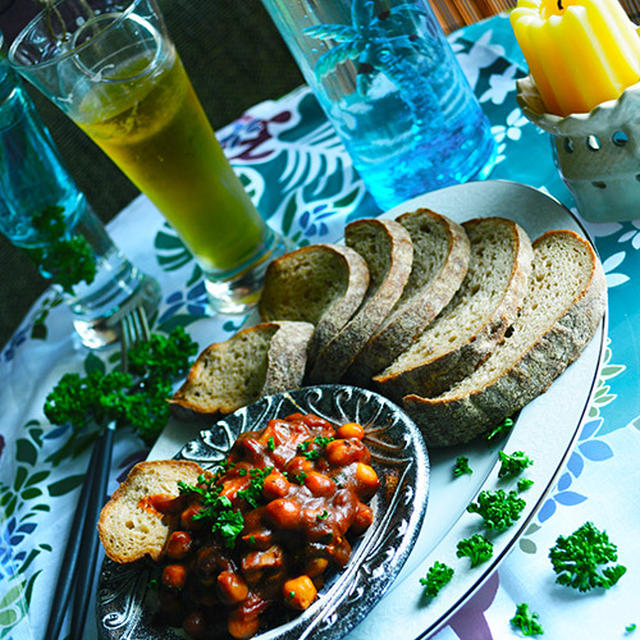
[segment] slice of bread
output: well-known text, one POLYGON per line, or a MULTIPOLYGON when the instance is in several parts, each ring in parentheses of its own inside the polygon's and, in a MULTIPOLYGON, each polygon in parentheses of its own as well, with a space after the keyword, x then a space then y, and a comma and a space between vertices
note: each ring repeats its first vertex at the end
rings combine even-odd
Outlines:
POLYGON ((363 386, 371 386, 371 377, 382 370, 411 345, 424 329, 449 302, 462 282, 467 271, 470 254, 469 241, 462 227, 447 218, 427 209, 420 209, 400 215, 396 220, 408 230, 413 246, 413 257, 411 274, 400 298, 387 317, 356 356, 344 379, 349 382, 363 386))
POLYGON ((391 220, 373 219, 363 219, 350 223, 345 229, 345 241, 347 246, 358 252, 365 260, 368 266, 370 277, 369 287, 362 305, 353 317, 316 357, 315 364, 308 377, 311 383, 338 382, 354 359, 357 354, 391 310, 402 294, 410 274, 413 257, 413 245, 408 231, 400 224, 391 220))
POLYGON ((534 243, 535 256, 529 290, 523 308, 503 341, 480 367, 445 393, 435 398, 424 398, 414 394, 404 397, 403 406, 420 427, 429 445, 442 446, 466 442, 510 416, 546 390, 551 384, 577 357, 593 336, 606 308, 606 282, 602 268, 590 244, 571 231, 549 231, 534 243))
POLYGON ((174 517, 160 514, 148 500, 149 496, 161 494, 175 497, 179 496, 178 480, 193 484, 197 482, 198 476, 204 472, 199 465, 193 462, 185 461, 167 460, 165 461, 143 462, 134 466, 126 479, 114 493, 101 512, 98 524, 99 537, 108 557, 119 563, 133 562, 148 555, 155 561, 159 560, 163 552, 166 541, 173 528, 174 517))
POLYGON ((403 396, 412 393, 429 397, 440 393, 471 372, 488 357, 516 317, 528 289, 533 253, 530 241, 525 231, 514 222, 503 218, 493 217, 467 221, 463 225, 471 244, 471 260, 465 280, 449 304, 419 337, 409 349, 402 354, 385 370, 374 378, 377 387, 384 395, 400 402, 403 396))
POLYGON ((357 310, 365 296, 369 282, 369 274, 366 262, 358 253, 348 247, 330 244, 315 244, 290 252, 270 263, 265 276, 264 286, 258 305, 260 316, 264 321, 287 320, 307 322, 313 324, 315 328, 308 351, 308 360, 311 364, 316 356, 343 327, 357 310))
POLYGON ((297 388, 302 384, 306 363, 306 354, 314 329, 310 323, 283 321, 261 323, 237 333, 227 341, 210 345, 199 356, 189 372, 185 381, 171 399, 171 403, 196 414, 227 414, 255 401, 262 396, 297 388))

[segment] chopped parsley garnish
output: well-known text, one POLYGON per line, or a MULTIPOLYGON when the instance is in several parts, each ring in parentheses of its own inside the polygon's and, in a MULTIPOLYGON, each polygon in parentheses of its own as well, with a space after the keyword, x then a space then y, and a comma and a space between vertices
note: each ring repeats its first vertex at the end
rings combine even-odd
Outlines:
POLYGON ((493 543, 480 534, 476 534, 469 538, 461 540, 457 545, 457 557, 469 557, 471 561, 470 566, 473 568, 490 559, 493 554, 493 543))
POLYGON ((304 482, 307 476, 306 472, 303 471, 298 474, 292 474, 292 480, 296 483, 300 485, 304 484, 304 482))
POLYGON ((627 570, 623 565, 608 565, 617 560, 617 546, 610 541, 606 532, 600 530, 591 522, 587 522, 568 536, 559 536, 554 546, 550 549, 549 556, 554 570, 557 575, 556 582, 585 592, 597 587, 608 589, 614 585, 627 570))
POLYGON ((275 444, 274 437, 272 436, 268 438, 267 443, 269 450, 274 451, 275 449, 275 444))
POLYGON ((335 438, 334 437, 326 436, 315 436, 314 441, 318 446, 322 448, 326 447, 327 444, 335 440, 335 438))
POLYGON ((455 463, 453 470, 453 477, 459 477, 465 474, 472 474, 473 472, 469 465, 469 461, 468 457, 464 456, 458 456, 455 463))
POLYGON ((227 548, 234 548, 237 536, 241 533, 244 527, 244 520, 242 514, 238 511, 234 511, 230 508, 219 512, 211 527, 212 532, 217 533, 222 537, 224 544, 227 548))
POLYGON ((326 519, 329 515, 329 512, 325 509, 324 509, 322 514, 320 514, 316 516, 318 520, 322 520, 326 519))
POLYGON ((241 497, 253 508, 257 507, 262 494, 265 479, 273 470, 273 466, 269 466, 262 469, 252 469, 248 472, 251 477, 250 485, 247 489, 237 491, 237 496, 241 497))
POLYGON ((295 592, 290 590, 287 597, 289 600, 294 598, 295 594, 295 592))
POLYGON ((503 420, 503 422, 498 425, 490 432, 486 436, 487 441, 490 441, 503 434, 505 434, 510 431, 514 424, 514 420, 509 417, 503 420))
POLYGON ((248 540, 251 545, 255 545, 256 541, 255 539, 255 535, 250 535, 248 538, 248 540))
POLYGON ((521 451, 515 451, 512 455, 507 454, 503 451, 499 451, 499 458, 501 465, 498 476, 501 479, 513 478, 521 474, 525 469, 533 464, 533 461, 521 451))
POLYGON ((631 633, 636 630, 637 627, 636 623, 632 623, 628 625, 625 628, 626 633, 631 633))
POLYGON ((439 592, 451 579, 455 571, 450 567, 443 563, 436 561, 433 566, 429 568, 425 578, 420 578, 420 582, 424 587, 424 592, 426 596, 433 598, 437 596, 439 592))
POLYGON ((512 626, 518 629, 526 636, 535 636, 544 634, 544 631, 539 622, 539 613, 531 612, 527 603, 521 603, 516 606, 516 612, 514 616, 510 621, 512 626))
POLYGON ((525 491, 531 487, 534 483, 534 481, 530 479, 526 478, 522 478, 518 480, 517 485, 518 492, 522 492, 525 491))
POLYGON ((493 529, 499 531, 503 531, 510 527, 520 516, 522 511, 527 503, 513 490, 508 493, 501 489, 493 491, 484 490, 478 496, 478 502, 469 504, 466 510, 471 513, 477 513, 484 519, 484 526, 488 529, 493 529))

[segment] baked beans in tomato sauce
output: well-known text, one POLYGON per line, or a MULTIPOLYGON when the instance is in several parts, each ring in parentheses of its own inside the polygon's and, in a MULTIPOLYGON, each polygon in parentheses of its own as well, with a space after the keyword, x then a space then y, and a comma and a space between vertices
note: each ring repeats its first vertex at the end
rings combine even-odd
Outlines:
POLYGON ((370 453, 363 441, 364 431, 361 425, 352 423, 336 426, 315 415, 295 413, 284 418, 270 420, 264 430, 241 433, 217 474, 201 474, 196 485, 181 484, 179 497, 151 496, 147 499, 151 507, 165 514, 172 514, 179 523, 168 539, 161 568, 159 617, 161 623, 182 627, 193 639, 209 638, 220 632, 221 620, 232 638, 249 638, 259 630, 261 613, 276 605, 302 611, 311 605, 323 583, 323 574, 330 566, 345 567, 351 552, 350 538, 363 533, 372 523, 373 511, 366 503, 378 489, 379 479, 370 464, 370 453))

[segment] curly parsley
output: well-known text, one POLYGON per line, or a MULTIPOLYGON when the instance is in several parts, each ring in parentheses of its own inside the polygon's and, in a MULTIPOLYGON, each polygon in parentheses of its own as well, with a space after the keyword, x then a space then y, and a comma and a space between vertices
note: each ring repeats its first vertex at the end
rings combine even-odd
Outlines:
POLYGON ((32 215, 32 222, 46 246, 36 248, 26 249, 27 253, 45 274, 51 274, 51 278, 60 285, 66 293, 73 294, 73 286, 84 280, 88 285, 94 281, 96 273, 96 257, 93 249, 84 237, 78 234, 72 235, 68 234, 64 217, 64 207, 52 205, 32 215))
POLYGON ((420 578, 420 582, 424 587, 424 592, 426 596, 433 598, 437 596, 439 592, 445 585, 449 583, 453 576, 455 570, 443 563, 436 561, 433 566, 429 568, 425 578, 420 578))
POLYGON ((516 606, 516 612, 514 616, 510 621, 511 625, 521 631, 526 636, 535 636, 544 634, 544 631, 539 622, 539 613, 531 612, 527 603, 521 603, 516 606))
POLYGON ((475 567, 491 558, 493 554, 493 543, 480 534, 476 534, 469 538, 461 540, 457 545, 457 557, 469 557, 471 561, 471 568, 475 567))
POLYGON ((533 461, 521 451, 516 451, 512 454, 507 454, 503 451, 499 451, 499 458, 501 465, 498 475, 499 479, 506 479, 515 477, 521 474, 525 469, 533 464, 533 461))
POLYGON ((456 460, 455 464, 453 468, 453 477, 459 477, 465 474, 472 474, 473 472, 469 465, 469 461, 468 457, 464 456, 458 456, 456 460))
POLYGON ((510 527, 520 516, 522 511, 526 505, 525 501, 518 496, 517 492, 512 490, 507 493, 502 488, 494 491, 484 490, 479 494, 477 503, 468 504, 467 511, 471 513, 477 513, 484 519, 484 526, 488 529, 494 529, 498 531, 503 531, 510 527))
POLYGON ((554 570, 557 575, 556 582, 585 592, 597 587, 608 589, 614 585, 627 570, 623 565, 609 565, 617 560, 617 546, 610 541, 606 532, 600 530, 591 522, 587 522, 568 536, 559 536, 554 546, 550 549, 549 556, 554 570))

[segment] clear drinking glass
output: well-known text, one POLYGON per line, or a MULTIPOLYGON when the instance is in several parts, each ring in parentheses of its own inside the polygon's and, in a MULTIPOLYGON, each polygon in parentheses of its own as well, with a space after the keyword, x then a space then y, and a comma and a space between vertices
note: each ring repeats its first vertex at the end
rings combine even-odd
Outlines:
MULTIPOLYGON (((86 249, 86 259, 95 265, 95 272, 90 278, 68 287, 64 294, 65 301, 73 313, 73 323, 84 344, 93 349, 114 342, 119 336, 119 321, 134 305, 144 305, 149 316, 155 311, 161 298, 157 282, 136 268, 116 247, 63 165, 49 133, 40 120, 31 101, 5 58, 0 53, 0 230, 15 246, 40 255, 39 266, 43 276, 57 280, 67 274, 48 271, 60 256, 55 254, 65 248, 60 242, 76 242, 86 249), (60 222, 47 226, 46 215, 51 215, 60 222)), ((73 258, 62 268, 72 267, 73 258)))
POLYGON ((54 102, 105 151, 142 192, 148 196, 177 231, 202 268, 213 309, 230 313, 243 311, 257 300, 268 261, 284 252, 284 241, 263 221, 228 162, 196 96, 164 24, 155 0, 61 0, 39 14, 15 39, 8 56, 15 68, 54 102))
POLYGON ((318 100, 337 131, 370 193, 382 209, 388 209, 425 192, 455 183, 486 178, 495 163, 496 145, 486 118, 426 0, 262 0, 318 100))

